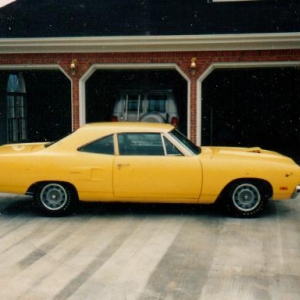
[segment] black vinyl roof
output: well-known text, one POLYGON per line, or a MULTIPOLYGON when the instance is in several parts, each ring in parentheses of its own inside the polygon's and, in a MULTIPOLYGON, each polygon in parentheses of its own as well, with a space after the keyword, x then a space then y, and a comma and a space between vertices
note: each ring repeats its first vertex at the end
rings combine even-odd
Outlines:
POLYGON ((38 0, 16 0, 16 1, 0 9, 0 38, 24 38, 47 37, 75 37, 134 36, 184 35, 229 34, 248 33, 271 33, 300 32, 300 0, 268 0, 219 3, 208 0, 38 0))

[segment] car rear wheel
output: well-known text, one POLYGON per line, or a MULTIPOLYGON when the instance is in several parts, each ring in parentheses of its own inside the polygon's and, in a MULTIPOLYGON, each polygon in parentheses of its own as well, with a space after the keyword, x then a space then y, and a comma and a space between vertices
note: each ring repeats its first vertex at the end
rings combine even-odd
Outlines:
POLYGON ((227 203, 227 209, 233 216, 240 217, 253 217, 259 215, 265 208, 267 204, 268 198, 263 191, 263 186, 255 182, 239 182, 231 185, 228 193, 227 200, 226 205, 227 203))
POLYGON ((33 197, 34 205, 37 209, 44 213, 48 215, 54 216, 58 216, 65 215, 71 212, 76 202, 76 194, 74 190, 70 185, 61 183, 51 182, 53 183, 46 183, 38 185, 33 197))

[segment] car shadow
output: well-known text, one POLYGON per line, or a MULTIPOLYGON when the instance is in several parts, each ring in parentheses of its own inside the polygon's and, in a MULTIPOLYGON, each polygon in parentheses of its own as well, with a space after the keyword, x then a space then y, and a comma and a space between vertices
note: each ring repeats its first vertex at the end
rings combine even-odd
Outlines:
POLYGON ((33 209, 32 201, 31 197, 6 195, 5 196, 1 196, 0 201, 0 217, 10 216, 19 216, 23 215, 28 216, 33 216, 34 218, 35 213, 33 209))
MULTIPOLYGON (((78 206, 71 215, 64 216, 65 218, 74 216, 78 217, 87 216, 110 216, 114 217, 121 216, 143 216, 147 215, 158 216, 203 216, 213 218, 218 218, 231 217, 217 205, 213 204, 171 204, 149 203, 126 203, 104 202, 79 202, 78 206)), ((48 217, 34 210, 31 197, 17 196, 0 197, 0 217, 10 216, 11 217, 17 216, 34 217, 48 217)), ((285 201, 279 203, 271 200, 266 209, 259 217, 268 218, 274 218, 275 216, 279 216, 283 217, 290 214, 293 210, 293 206, 285 203, 285 201)))
POLYGON ((93 203, 81 202, 76 210, 74 214, 78 216, 83 215, 90 215, 121 216, 134 215, 138 216, 149 215, 157 216, 162 215, 173 215, 178 216, 183 215, 187 216, 204 215, 216 216, 214 217, 224 216, 224 213, 218 209, 215 205, 182 204, 171 204, 149 203, 112 203, 114 202, 106 203, 93 203))
MULTIPOLYGON (((160 216, 204 216, 210 218, 237 218, 229 215, 221 206, 214 204, 172 204, 150 203, 133 203, 95 202, 80 202, 76 210, 72 215, 79 216, 87 215, 96 216, 126 216, 130 215, 135 216, 145 216, 143 215, 160 216)), ((293 208, 288 202, 282 201, 279 202, 275 201, 270 201, 264 212, 262 212, 259 216, 246 218, 244 219, 271 218, 288 216, 292 212, 293 208)))
MULTIPOLYGON (((104 202, 79 202, 75 210, 69 215, 64 217, 70 217, 75 216, 79 217, 84 216, 126 216, 130 215, 135 216, 154 215, 184 215, 186 216, 203 215, 219 217, 225 215, 214 205, 183 204, 171 204, 149 203, 126 203, 104 202)), ((32 203, 32 198, 27 196, 7 195, 1 195, 0 200, 0 217, 10 216, 11 217, 17 216, 36 217, 48 217, 35 210, 32 203)))

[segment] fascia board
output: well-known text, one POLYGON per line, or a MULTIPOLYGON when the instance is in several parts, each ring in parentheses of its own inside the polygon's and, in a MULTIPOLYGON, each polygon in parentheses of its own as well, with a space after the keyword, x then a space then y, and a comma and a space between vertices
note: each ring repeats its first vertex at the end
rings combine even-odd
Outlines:
POLYGON ((202 35, 176 36, 156 36, 112 37, 85 37, 63 38, 24 38, 0 39, 0 53, 92 53, 127 52, 138 52, 191 51, 221 51, 244 50, 266 50, 289 49, 300 49, 300 32, 295 33, 257 34, 202 35))

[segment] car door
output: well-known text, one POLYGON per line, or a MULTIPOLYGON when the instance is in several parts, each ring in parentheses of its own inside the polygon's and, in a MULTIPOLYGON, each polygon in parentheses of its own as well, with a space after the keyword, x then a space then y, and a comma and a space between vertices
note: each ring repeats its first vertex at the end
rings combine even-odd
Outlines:
POLYGON ((175 147, 165 145, 171 143, 159 133, 122 133, 117 136, 119 151, 119 155, 115 157, 113 175, 114 196, 116 200, 120 200, 146 202, 184 202, 195 203, 198 201, 201 188, 202 176, 201 165, 198 156, 185 156, 177 149, 174 154, 175 147), (169 150, 169 156, 167 152, 167 147, 169 150))

